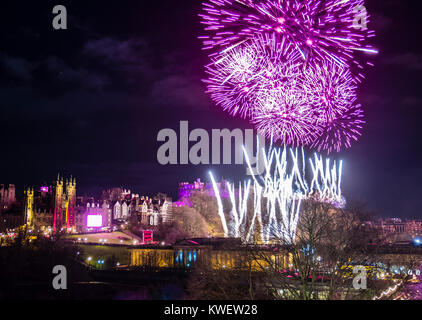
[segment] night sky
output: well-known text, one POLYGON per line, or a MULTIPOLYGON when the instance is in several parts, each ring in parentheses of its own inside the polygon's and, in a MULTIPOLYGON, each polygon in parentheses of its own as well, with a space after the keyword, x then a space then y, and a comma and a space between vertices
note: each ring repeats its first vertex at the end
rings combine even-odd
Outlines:
MULTIPOLYGON (((196 166, 190 165, 162 166, 157 163, 157 133, 164 128, 178 129, 180 120, 188 120, 190 129, 253 128, 245 119, 233 118, 216 107, 205 92, 205 86, 200 80, 205 77, 204 65, 207 61, 207 53, 201 50, 201 42, 197 38, 201 33, 199 14, 202 3, 198 0, 146 1, 16 1, 2 0, 0 6, 0 136, 1 140, 0 183, 14 183, 21 194, 24 186, 37 186, 53 180, 58 174, 77 177, 78 194, 98 196, 103 189, 122 186, 142 195, 153 195, 160 191, 176 197, 179 181, 192 181, 198 177, 207 180, 207 172, 211 167, 217 178, 223 176, 233 181, 244 180, 245 166, 196 166), (58 4, 66 5, 68 12, 68 30, 54 30, 52 26, 52 8, 58 4)), ((380 50, 373 68, 366 70, 367 77, 360 89, 358 101, 365 107, 367 123, 360 140, 350 148, 331 157, 344 160, 343 190, 348 200, 364 202, 381 216, 414 217, 422 218, 422 176, 421 123, 422 92, 420 75, 422 71, 421 6, 418 1, 390 0, 367 0, 366 6, 371 16, 369 27, 376 30, 375 46, 380 50)))

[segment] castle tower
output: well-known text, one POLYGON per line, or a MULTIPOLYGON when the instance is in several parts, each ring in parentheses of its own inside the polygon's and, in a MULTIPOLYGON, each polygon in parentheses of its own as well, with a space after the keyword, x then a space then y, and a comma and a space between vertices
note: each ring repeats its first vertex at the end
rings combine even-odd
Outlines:
POLYGON ((28 189, 24 191, 25 199, 24 215, 25 217, 25 225, 28 227, 32 227, 34 223, 34 190, 30 188, 28 188, 28 189))
POLYGON ((72 179, 72 176, 70 180, 66 182, 66 222, 67 228, 71 228, 75 227, 75 218, 76 196, 76 179, 72 179))
POLYGON ((55 232, 58 228, 60 231, 63 225, 63 178, 60 179, 59 174, 58 176, 55 188, 55 205, 54 214, 53 229, 55 232))

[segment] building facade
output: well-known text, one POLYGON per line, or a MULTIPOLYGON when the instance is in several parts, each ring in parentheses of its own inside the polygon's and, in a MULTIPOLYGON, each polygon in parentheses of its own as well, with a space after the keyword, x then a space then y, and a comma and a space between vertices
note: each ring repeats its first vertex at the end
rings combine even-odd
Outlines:
POLYGON ((54 191, 55 201, 54 209, 53 226, 53 231, 63 231, 61 230, 75 231, 75 218, 76 196, 76 179, 71 178, 64 183, 63 178, 58 177, 55 187, 54 191))
POLYGON ((76 179, 71 178, 65 182, 59 176, 52 186, 43 186, 36 190, 33 188, 27 188, 24 192, 24 198, 23 213, 25 225, 29 228, 45 229, 49 227, 54 231, 62 231, 75 232, 76 197, 76 179))
MULTIPOLYGON (((204 183, 199 178, 192 183, 186 182, 179 183, 179 197, 177 201, 173 205, 177 207, 187 206, 191 207, 192 205, 191 196, 199 194, 201 195, 214 196, 215 198, 214 189, 211 183, 204 183)), ((220 181, 222 182, 217 182, 217 188, 219 189, 220 197, 225 198, 230 198, 229 192, 227 188, 227 184, 225 180, 220 181)))
POLYGON ((164 194, 159 194, 153 198, 147 197, 140 197, 129 190, 119 188, 115 188, 103 191, 101 200, 97 201, 92 197, 76 196, 76 182, 75 178, 65 179, 58 177, 51 186, 42 186, 38 189, 27 188, 24 193, 23 215, 25 223, 30 230, 34 228, 40 231, 49 230, 53 231, 79 233, 94 231, 110 228, 114 225, 119 226, 130 221, 152 226, 156 226, 161 223, 168 223, 172 221, 172 200, 164 194))
POLYGON ((105 202, 89 202, 81 206, 78 206, 76 211, 75 222, 76 232, 81 233, 100 231, 109 230, 112 226, 112 210, 109 204, 105 202))
POLYGON ((247 253, 247 248, 241 245, 240 239, 226 238, 201 238, 199 239, 186 239, 181 241, 170 247, 150 247, 146 246, 137 248, 130 248, 131 258, 130 266, 138 267, 161 268, 183 268, 188 269, 198 265, 216 270, 238 270, 250 268, 254 271, 260 271, 269 263, 274 263, 280 268, 286 269, 292 266, 292 256, 283 250, 270 250, 266 248, 262 248, 257 255, 252 255, 247 253))
POLYGON ((0 184, 0 213, 8 210, 12 204, 16 202, 16 194, 15 185, 11 184, 8 185, 0 184))

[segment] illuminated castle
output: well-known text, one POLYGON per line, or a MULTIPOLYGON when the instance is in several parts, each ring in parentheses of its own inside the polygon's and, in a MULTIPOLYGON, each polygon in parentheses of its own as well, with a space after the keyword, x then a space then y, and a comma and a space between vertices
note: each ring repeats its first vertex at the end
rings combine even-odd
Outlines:
POLYGON ((34 192, 34 188, 29 188, 24 191, 25 196, 24 209, 25 224, 30 228, 37 227, 47 227, 52 225, 54 231, 60 230, 74 231, 75 227, 76 188, 76 179, 72 178, 64 182, 63 179, 59 175, 53 186, 50 187, 46 186, 41 187, 39 191, 34 192))
POLYGON ((76 232, 89 232, 110 228, 114 225, 122 225, 131 219, 140 223, 154 226, 172 221, 172 199, 161 193, 152 198, 146 197, 141 197, 137 194, 133 194, 130 190, 115 188, 103 191, 101 198, 98 202, 92 197, 76 196, 76 179, 65 180, 59 176, 51 186, 43 185, 39 189, 29 188, 25 190, 24 214, 25 224, 29 229, 47 234, 52 231, 76 232))
POLYGON ((27 227, 32 227, 34 224, 34 220, 35 216, 34 211, 34 189, 28 188, 28 189, 24 191, 25 198, 24 215, 25 219, 25 223, 27 227))
MULTIPOLYGON (((174 202, 174 206, 178 207, 187 206, 192 207, 192 202, 190 199, 192 195, 199 194, 203 194, 213 196, 215 196, 212 184, 210 183, 203 183, 198 177, 193 183, 185 182, 179 183, 179 196, 178 201, 174 202)), ((216 183, 220 193, 220 196, 224 198, 228 198, 229 196, 228 190, 226 188, 226 180, 221 180, 223 181, 216 183)))
POLYGON ((76 195, 76 179, 72 178, 69 180, 66 179, 65 186, 65 190, 63 187, 63 178, 58 177, 56 182, 55 191, 55 203, 54 210, 53 227, 53 231, 66 229, 71 230, 75 228, 75 217, 76 195))

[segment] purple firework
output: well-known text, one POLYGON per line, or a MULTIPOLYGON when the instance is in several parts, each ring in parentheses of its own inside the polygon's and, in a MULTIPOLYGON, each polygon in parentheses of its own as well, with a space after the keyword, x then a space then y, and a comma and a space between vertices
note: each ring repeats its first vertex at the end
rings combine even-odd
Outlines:
POLYGON ((356 86, 349 69, 340 67, 332 63, 326 63, 322 65, 316 64, 305 69, 302 74, 295 79, 291 79, 290 86, 282 86, 257 93, 252 120, 259 132, 266 136, 292 146, 303 145, 311 145, 319 150, 325 150, 329 153, 334 150, 339 151, 342 146, 350 147, 352 140, 357 140, 364 123, 362 110, 360 105, 355 106, 356 96, 356 86))
POLYGON ((217 55, 228 48, 232 48, 257 35, 263 33, 276 35, 278 39, 290 42, 293 49, 299 53, 304 60, 329 61, 348 67, 352 63, 359 67, 356 77, 363 77, 361 72, 362 66, 354 57, 355 51, 362 51, 370 53, 377 53, 374 48, 366 44, 368 39, 376 35, 365 26, 369 21, 369 16, 364 9, 364 0, 224 0, 210 0, 203 3, 203 13, 200 14, 205 30, 208 34, 200 37, 203 42, 203 49, 213 49, 212 55, 217 55), (361 24, 359 19, 364 20, 364 24, 361 24))
POLYGON ((211 63, 206 66, 209 77, 206 81, 211 98, 234 116, 239 115, 250 120, 261 134, 291 146, 307 145, 330 152, 334 150, 339 151, 343 146, 350 147, 352 140, 357 140, 364 123, 362 107, 356 104, 356 94, 357 84, 364 77, 360 70, 364 67, 354 55, 358 52, 377 53, 367 42, 375 33, 367 29, 368 16, 361 0, 209 0, 203 4, 204 13, 200 15, 208 35, 200 37, 203 41, 204 49, 213 50, 210 55, 211 63))
POLYGON ((249 40, 241 45, 226 51, 220 55, 212 58, 212 63, 207 66, 208 79, 204 80, 208 86, 208 90, 213 100, 225 110, 229 112, 233 115, 239 115, 245 118, 250 118, 255 108, 259 108, 262 106, 257 102, 257 98, 267 94, 268 90, 290 85, 301 73, 301 58, 290 49, 290 44, 287 44, 283 41, 279 43, 275 39, 274 35, 259 35, 256 38, 249 40))
POLYGON ((284 144, 293 146, 308 145, 318 137, 322 132, 322 126, 316 122, 318 110, 314 109, 309 102, 309 97, 300 90, 295 83, 288 87, 286 86, 269 90, 258 97, 256 102, 261 106, 254 109, 252 120, 259 133, 275 141, 280 141, 284 144))
POLYGON ((330 121, 325 124, 322 134, 317 137, 311 144, 311 147, 315 147, 318 151, 325 150, 329 153, 335 150, 339 152, 342 146, 350 147, 353 140, 357 141, 359 136, 361 135, 360 131, 365 123, 363 112, 361 105, 356 105, 349 108, 330 121))
POLYGON ((345 112, 356 100, 356 84, 348 68, 343 68, 333 63, 312 63, 309 67, 305 69, 301 78, 301 85, 303 89, 310 97, 310 103, 315 110, 318 110, 319 117, 316 121, 319 123, 324 124, 336 118, 345 112))
MULTIPOLYGON (((348 68, 343 68, 331 62, 327 62, 319 64, 309 63, 307 69, 299 55, 290 49, 290 44, 283 41, 279 44, 274 35, 260 35, 223 53, 217 57, 212 57, 212 63, 206 67, 210 78, 204 81, 208 84, 208 91, 215 102, 233 115, 239 115, 250 120, 263 135, 293 146, 313 144, 324 132, 331 132, 332 123, 337 125, 339 131, 342 127, 338 124, 343 119, 350 122, 347 117, 343 117, 356 100, 356 85, 348 68)), ((352 128, 353 123, 349 123, 343 127, 349 131, 345 133, 346 137, 352 129, 358 131, 360 127, 352 128)), ((325 145, 320 147, 329 150, 324 140, 317 140, 325 145)), ((338 142, 341 146, 344 140, 349 146, 348 140, 342 139, 338 142)))

